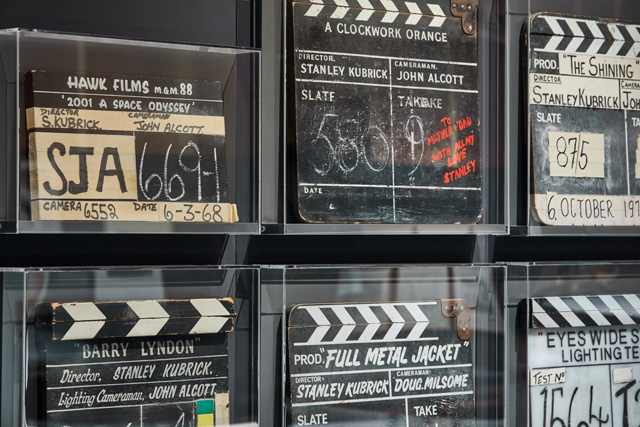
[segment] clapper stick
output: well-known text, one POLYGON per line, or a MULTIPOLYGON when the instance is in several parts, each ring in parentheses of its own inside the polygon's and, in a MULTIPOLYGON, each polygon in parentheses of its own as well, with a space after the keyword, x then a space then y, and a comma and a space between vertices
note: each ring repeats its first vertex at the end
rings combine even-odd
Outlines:
POLYGON ((531 328, 558 328, 600 326, 633 325, 640 324, 640 299, 638 295, 632 294, 622 295, 575 296, 535 298, 531 299, 531 328))
POLYGON ((52 325, 53 340, 73 340, 127 337, 159 336, 163 335, 228 333, 233 331, 234 313, 233 300, 229 298, 198 298, 200 299, 146 300, 95 303, 91 302, 56 303, 44 304, 40 307, 36 320, 38 326, 52 325))
POLYGON ((341 19, 345 17, 351 8, 354 8, 354 13, 357 13, 356 21, 365 22, 369 20, 374 10, 382 11, 386 12, 381 22, 388 23, 394 23, 400 14, 402 14, 404 21, 407 25, 416 25, 422 18, 429 19, 429 27, 440 28, 445 21, 445 14, 439 4, 428 3, 423 5, 423 9, 415 2, 384 0, 359 0, 355 1, 351 0, 329 0, 325 2, 321 0, 311 0, 312 4, 304 15, 310 17, 316 17, 322 12, 326 5, 333 6, 338 6, 330 16, 334 19, 341 19))

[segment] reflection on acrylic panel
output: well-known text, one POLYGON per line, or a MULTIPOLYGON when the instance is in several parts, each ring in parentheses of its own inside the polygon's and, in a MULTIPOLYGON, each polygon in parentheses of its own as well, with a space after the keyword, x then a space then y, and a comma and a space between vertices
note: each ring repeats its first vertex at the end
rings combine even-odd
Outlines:
POLYGON ((289 105, 296 128, 298 214, 303 221, 326 223, 475 223, 482 216, 482 142, 479 138, 476 3, 461 1, 457 10, 449 1, 435 0, 422 4, 400 1, 347 1, 291 2, 293 48, 289 55, 295 86, 295 102, 289 105))

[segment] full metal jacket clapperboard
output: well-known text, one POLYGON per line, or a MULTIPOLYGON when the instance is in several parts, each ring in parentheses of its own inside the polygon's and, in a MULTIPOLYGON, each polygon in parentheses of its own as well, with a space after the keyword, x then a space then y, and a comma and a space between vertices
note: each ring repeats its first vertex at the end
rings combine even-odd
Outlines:
POLYGON ((31 198, 31 218, 35 220, 225 222, 238 221, 235 204, 228 203, 222 87, 220 82, 152 77, 102 75, 35 71, 28 74, 27 125, 29 132, 29 147, 31 198))
POLYGON ((304 221, 330 223, 368 222, 373 223, 475 223, 482 216, 482 151, 479 136, 476 2, 440 0, 417 2, 397 0, 313 0, 309 2, 291 2, 289 10, 292 17, 292 49, 288 49, 289 71, 292 75, 290 93, 295 93, 295 102, 289 103, 291 125, 296 142, 298 214, 304 221))
POLYGON ((530 300, 530 328, 528 332, 528 346, 530 427, 556 426, 581 426, 622 427, 639 425, 640 419, 640 299, 637 294, 624 295, 573 296, 561 297, 534 298, 530 300))
POLYGON ((546 14, 533 16, 530 26, 529 96, 532 156, 532 195, 533 211, 542 223, 550 225, 640 225, 640 158, 638 154, 640 133, 640 27, 636 24, 577 17, 546 14))
POLYGON ((228 334, 233 332, 234 316, 233 301, 229 298, 200 298, 184 300, 153 300, 95 303, 88 302, 41 304, 36 315, 39 366, 38 375, 38 396, 26 398, 38 415, 28 412, 28 417, 36 416, 35 425, 79 427, 89 425, 112 426, 156 426, 209 427, 229 422, 228 334))
POLYGON ((305 425, 326 424, 345 425, 352 423, 380 426, 396 425, 419 426, 475 426, 474 361, 474 338, 471 309, 464 300, 438 300, 424 302, 297 305, 290 312, 288 323, 288 377, 290 396, 289 425, 305 425))

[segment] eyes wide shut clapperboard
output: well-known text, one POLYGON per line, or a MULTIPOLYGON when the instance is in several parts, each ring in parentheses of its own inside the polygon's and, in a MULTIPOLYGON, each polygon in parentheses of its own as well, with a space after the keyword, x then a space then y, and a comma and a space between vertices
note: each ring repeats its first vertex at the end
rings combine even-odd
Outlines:
POLYGON ((43 378, 37 380, 45 386, 40 395, 47 404, 39 404, 38 425, 77 427, 89 425, 142 427, 152 426, 208 427, 229 423, 228 334, 233 332, 234 314, 233 299, 200 298, 181 300, 151 300, 95 303, 88 302, 41 304, 35 319, 38 329, 39 357, 44 358, 43 378))
POLYGON ((27 128, 29 132, 29 148, 31 196, 31 219, 37 220, 114 221, 237 222, 236 205, 228 203, 222 87, 220 82, 169 78, 33 71, 27 74, 27 128))
POLYGON ((530 300, 530 327, 528 335, 530 427, 539 427, 555 425, 618 427, 637 425, 640 421, 640 404, 637 399, 640 394, 640 299, 637 294, 621 295, 577 296, 534 298, 530 300))
POLYGON ((289 70, 295 81, 290 88, 296 99, 289 103, 291 123, 295 123, 298 212, 303 221, 324 223, 476 223, 482 215, 482 142, 479 138, 477 33, 476 24, 477 5, 473 0, 453 1, 436 0, 423 2, 396 0, 313 0, 290 2, 292 34, 288 51, 289 70))
POLYGON ((640 158, 638 154, 640 133, 640 25, 616 21, 542 13, 533 17, 530 26, 529 51, 530 55, 529 72, 530 136, 532 150, 532 209, 541 222, 550 225, 640 225, 640 158))
POLYGON ((396 425, 419 426, 475 426, 474 369, 474 337, 470 307, 462 300, 441 300, 437 301, 402 303, 376 303, 297 305, 290 311, 288 325, 288 380, 291 399, 289 425, 310 425, 317 424, 346 425, 352 423, 380 426, 396 425))

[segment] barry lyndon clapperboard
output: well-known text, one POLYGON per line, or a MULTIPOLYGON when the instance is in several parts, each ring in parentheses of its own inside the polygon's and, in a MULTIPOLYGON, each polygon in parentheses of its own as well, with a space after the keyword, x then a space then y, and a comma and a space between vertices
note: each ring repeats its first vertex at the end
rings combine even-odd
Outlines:
POLYGON ((530 427, 559 426, 589 426, 612 427, 634 426, 640 423, 640 301, 638 294, 622 295, 574 296, 560 297, 536 298, 530 299, 530 327, 528 333, 530 427))
POLYGON ((234 316, 233 299, 199 298, 180 300, 151 300, 93 303, 54 303, 39 305, 36 321, 38 331, 39 363, 39 400, 43 401, 37 408, 37 425, 79 427, 88 425, 141 427, 146 426, 207 427, 229 424, 228 335, 233 332, 234 316))
POLYGON ((482 215, 482 142, 479 137, 477 5, 475 1, 428 0, 419 2, 398 0, 312 0, 290 2, 292 37, 288 51, 289 71, 295 81, 289 88, 296 98, 288 105, 296 142, 298 214, 303 221, 326 223, 476 223, 482 215))
POLYGON ((298 305, 291 309, 288 324, 288 379, 290 395, 289 425, 311 425, 315 424, 388 426, 392 425, 425 426, 475 426, 474 363, 474 336, 472 322, 472 311, 464 300, 439 300, 426 302, 298 305))
POLYGON ((27 127, 29 131, 29 147, 31 198, 31 216, 33 220, 222 222, 236 222, 238 218, 235 205, 228 202, 225 145, 225 130, 221 83, 212 81, 36 71, 27 74, 27 127))
POLYGON ((640 122, 640 24, 542 13, 531 18, 529 48, 529 75, 530 134, 532 149, 532 210, 542 223, 550 225, 640 225, 640 158, 639 154, 640 122))

